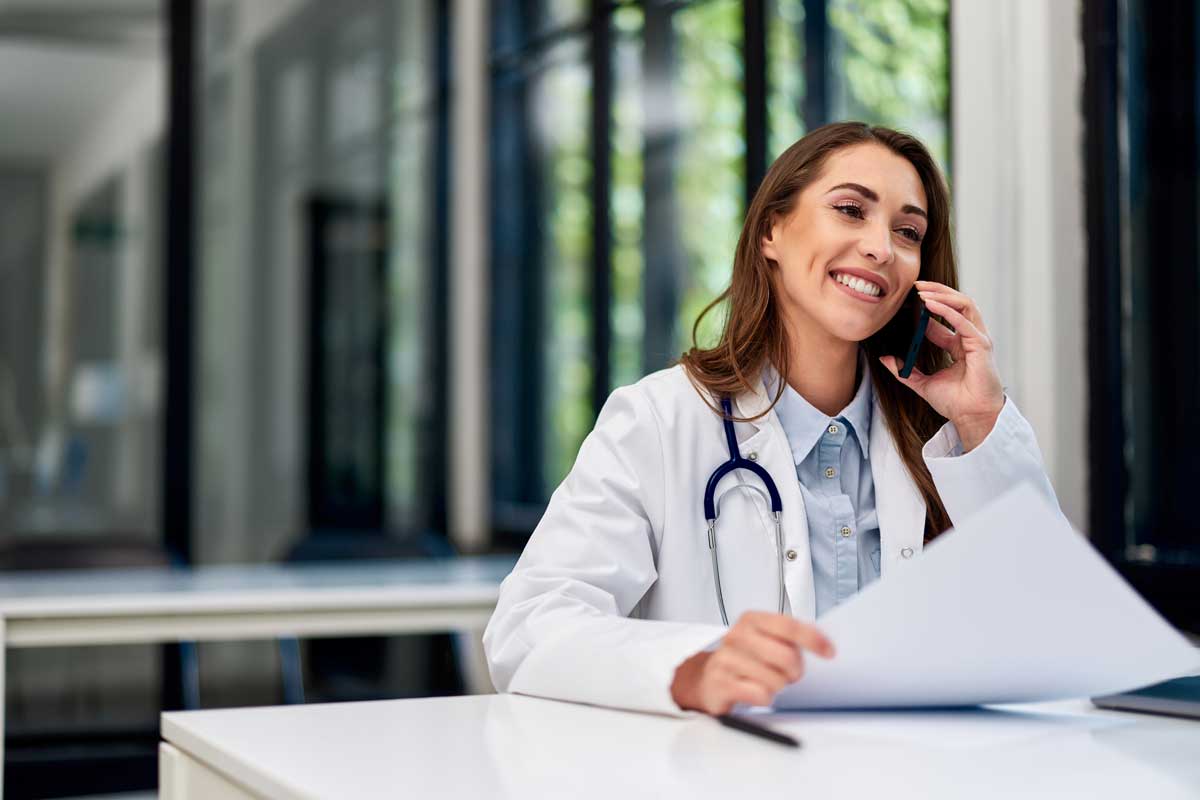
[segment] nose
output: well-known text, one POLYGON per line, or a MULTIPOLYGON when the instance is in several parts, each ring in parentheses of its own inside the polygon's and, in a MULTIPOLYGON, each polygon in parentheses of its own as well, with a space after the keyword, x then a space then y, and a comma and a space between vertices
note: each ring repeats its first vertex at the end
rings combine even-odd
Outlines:
POLYGON ((860 255, 881 264, 889 263, 895 254, 892 244, 890 228, 885 224, 876 224, 865 228, 858 244, 860 255))

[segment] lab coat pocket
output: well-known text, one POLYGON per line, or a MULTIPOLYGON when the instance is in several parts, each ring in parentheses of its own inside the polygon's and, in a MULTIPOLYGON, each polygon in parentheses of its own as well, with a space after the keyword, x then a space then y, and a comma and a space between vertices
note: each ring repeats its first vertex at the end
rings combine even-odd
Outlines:
POLYGON ((871 551, 870 556, 876 575, 880 575, 881 563, 881 549, 878 546, 871 551))

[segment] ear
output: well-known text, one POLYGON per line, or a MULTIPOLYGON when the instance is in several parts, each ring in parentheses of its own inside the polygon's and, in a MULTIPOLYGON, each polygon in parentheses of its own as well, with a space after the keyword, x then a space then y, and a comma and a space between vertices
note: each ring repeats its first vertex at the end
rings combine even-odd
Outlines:
POLYGON ((772 219, 767 229, 760 242, 760 248, 763 255, 766 259, 774 264, 778 264, 778 254, 776 244, 774 240, 775 227, 772 219))

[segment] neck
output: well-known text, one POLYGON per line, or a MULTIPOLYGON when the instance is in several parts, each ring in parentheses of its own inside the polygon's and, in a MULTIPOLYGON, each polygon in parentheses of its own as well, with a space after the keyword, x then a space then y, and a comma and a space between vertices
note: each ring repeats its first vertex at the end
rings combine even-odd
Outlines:
POLYGON ((830 417, 837 415, 852 401, 858 385, 858 344, 838 339, 825 333, 811 330, 799 325, 789 325, 790 362, 787 372, 787 383, 818 410, 830 417))

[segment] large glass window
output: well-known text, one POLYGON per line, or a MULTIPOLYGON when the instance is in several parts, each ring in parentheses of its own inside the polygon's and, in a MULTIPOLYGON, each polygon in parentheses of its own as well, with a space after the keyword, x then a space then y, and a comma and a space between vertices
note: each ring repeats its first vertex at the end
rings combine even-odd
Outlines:
POLYGON ((1195 224, 1200 215, 1200 72, 1196 54, 1200 39, 1195 6, 1130 2, 1123 5, 1126 69, 1120 100, 1125 126, 1123 205, 1125 212, 1122 288, 1126 313, 1124 349, 1126 432, 1130 462, 1130 491, 1126 513, 1126 555, 1134 560, 1200 563, 1200 542, 1193 519, 1191 470, 1186 468, 1200 439, 1200 379, 1200 328, 1196 312, 1200 302, 1200 255, 1195 224))
POLYGON ((0 9, 0 73, 6 77, 0 92, 0 286, 0 529, 6 536, 130 535, 155 544, 161 497, 157 490, 160 462, 162 341, 158 292, 161 286, 161 163, 163 59, 159 47, 162 26, 156 10, 125 14, 121 21, 97 19, 86 9, 70 7, 23 24, 23 9, 0 9))
MULTIPOLYGON (((0 318, 0 574, 74 567, 167 565, 172 557, 161 537, 165 355, 162 308, 164 203, 163 180, 165 26, 158 3, 127 4, 118 14, 86 3, 12 3, 0 3, 0 318)), ((11 794, 39 795, 45 786, 69 785, 56 777, 81 773, 99 754, 88 746, 117 741, 128 753, 141 735, 152 758, 159 705, 160 649, 147 646, 15 650, 6 653, 5 786, 11 794)), ((81 793, 96 785, 81 778, 74 788, 81 793)))
MULTIPOLYGON (((948 157, 948 37, 946 0, 782 0, 547 4, 496 0, 492 4, 492 320, 492 461, 495 528, 501 533, 527 534, 536 523, 551 492, 566 474, 608 391, 671 364, 690 346, 695 317, 726 286, 746 204, 748 154, 757 151, 772 159, 807 130, 834 119, 857 118, 912 130, 928 142, 945 167, 948 157), (763 70, 764 97, 750 91, 751 70, 763 70), (747 41, 747 31, 759 31, 763 41, 747 41), (765 64, 749 55, 766 50, 765 64), (757 13, 765 15, 765 25, 752 24, 757 13)), ((698 334, 703 343, 716 335, 719 315, 712 315, 698 334)))
POLYGON ((444 394, 444 321, 433 311, 444 304, 444 160, 445 86, 438 71, 442 50, 439 3, 365 0, 336 4, 312 2, 281 6, 208 0, 202 18, 203 43, 198 84, 201 131, 199 253, 196 553, 200 562, 282 559, 312 533, 341 531, 404 535, 443 527, 444 468, 436 399, 444 394))
POLYGON ((1200 38, 1196 5, 1185 0, 1086 3, 1084 22, 1088 75, 1087 89, 1089 361, 1090 532, 1098 545, 1164 614, 1193 633, 1200 634, 1200 613, 1195 590, 1200 574, 1200 539, 1194 519, 1194 456, 1200 438, 1200 243, 1195 232, 1200 208, 1200 38))
MULTIPOLYGON (((446 349, 446 308, 448 27, 446 4, 433 0, 259 3, 209 0, 202 5, 196 84, 198 163, 195 449, 193 556, 197 564, 421 557, 450 551, 444 535, 446 349)), ((427 694, 454 673, 424 669, 444 654, 444 644, 412 637, 303 642, 304 690, 309 701, 427 694)), ((199 647, 204 703, 209 706, 271 702, 279 696, 280 672, 275 642, 206 642, 199 647)))

